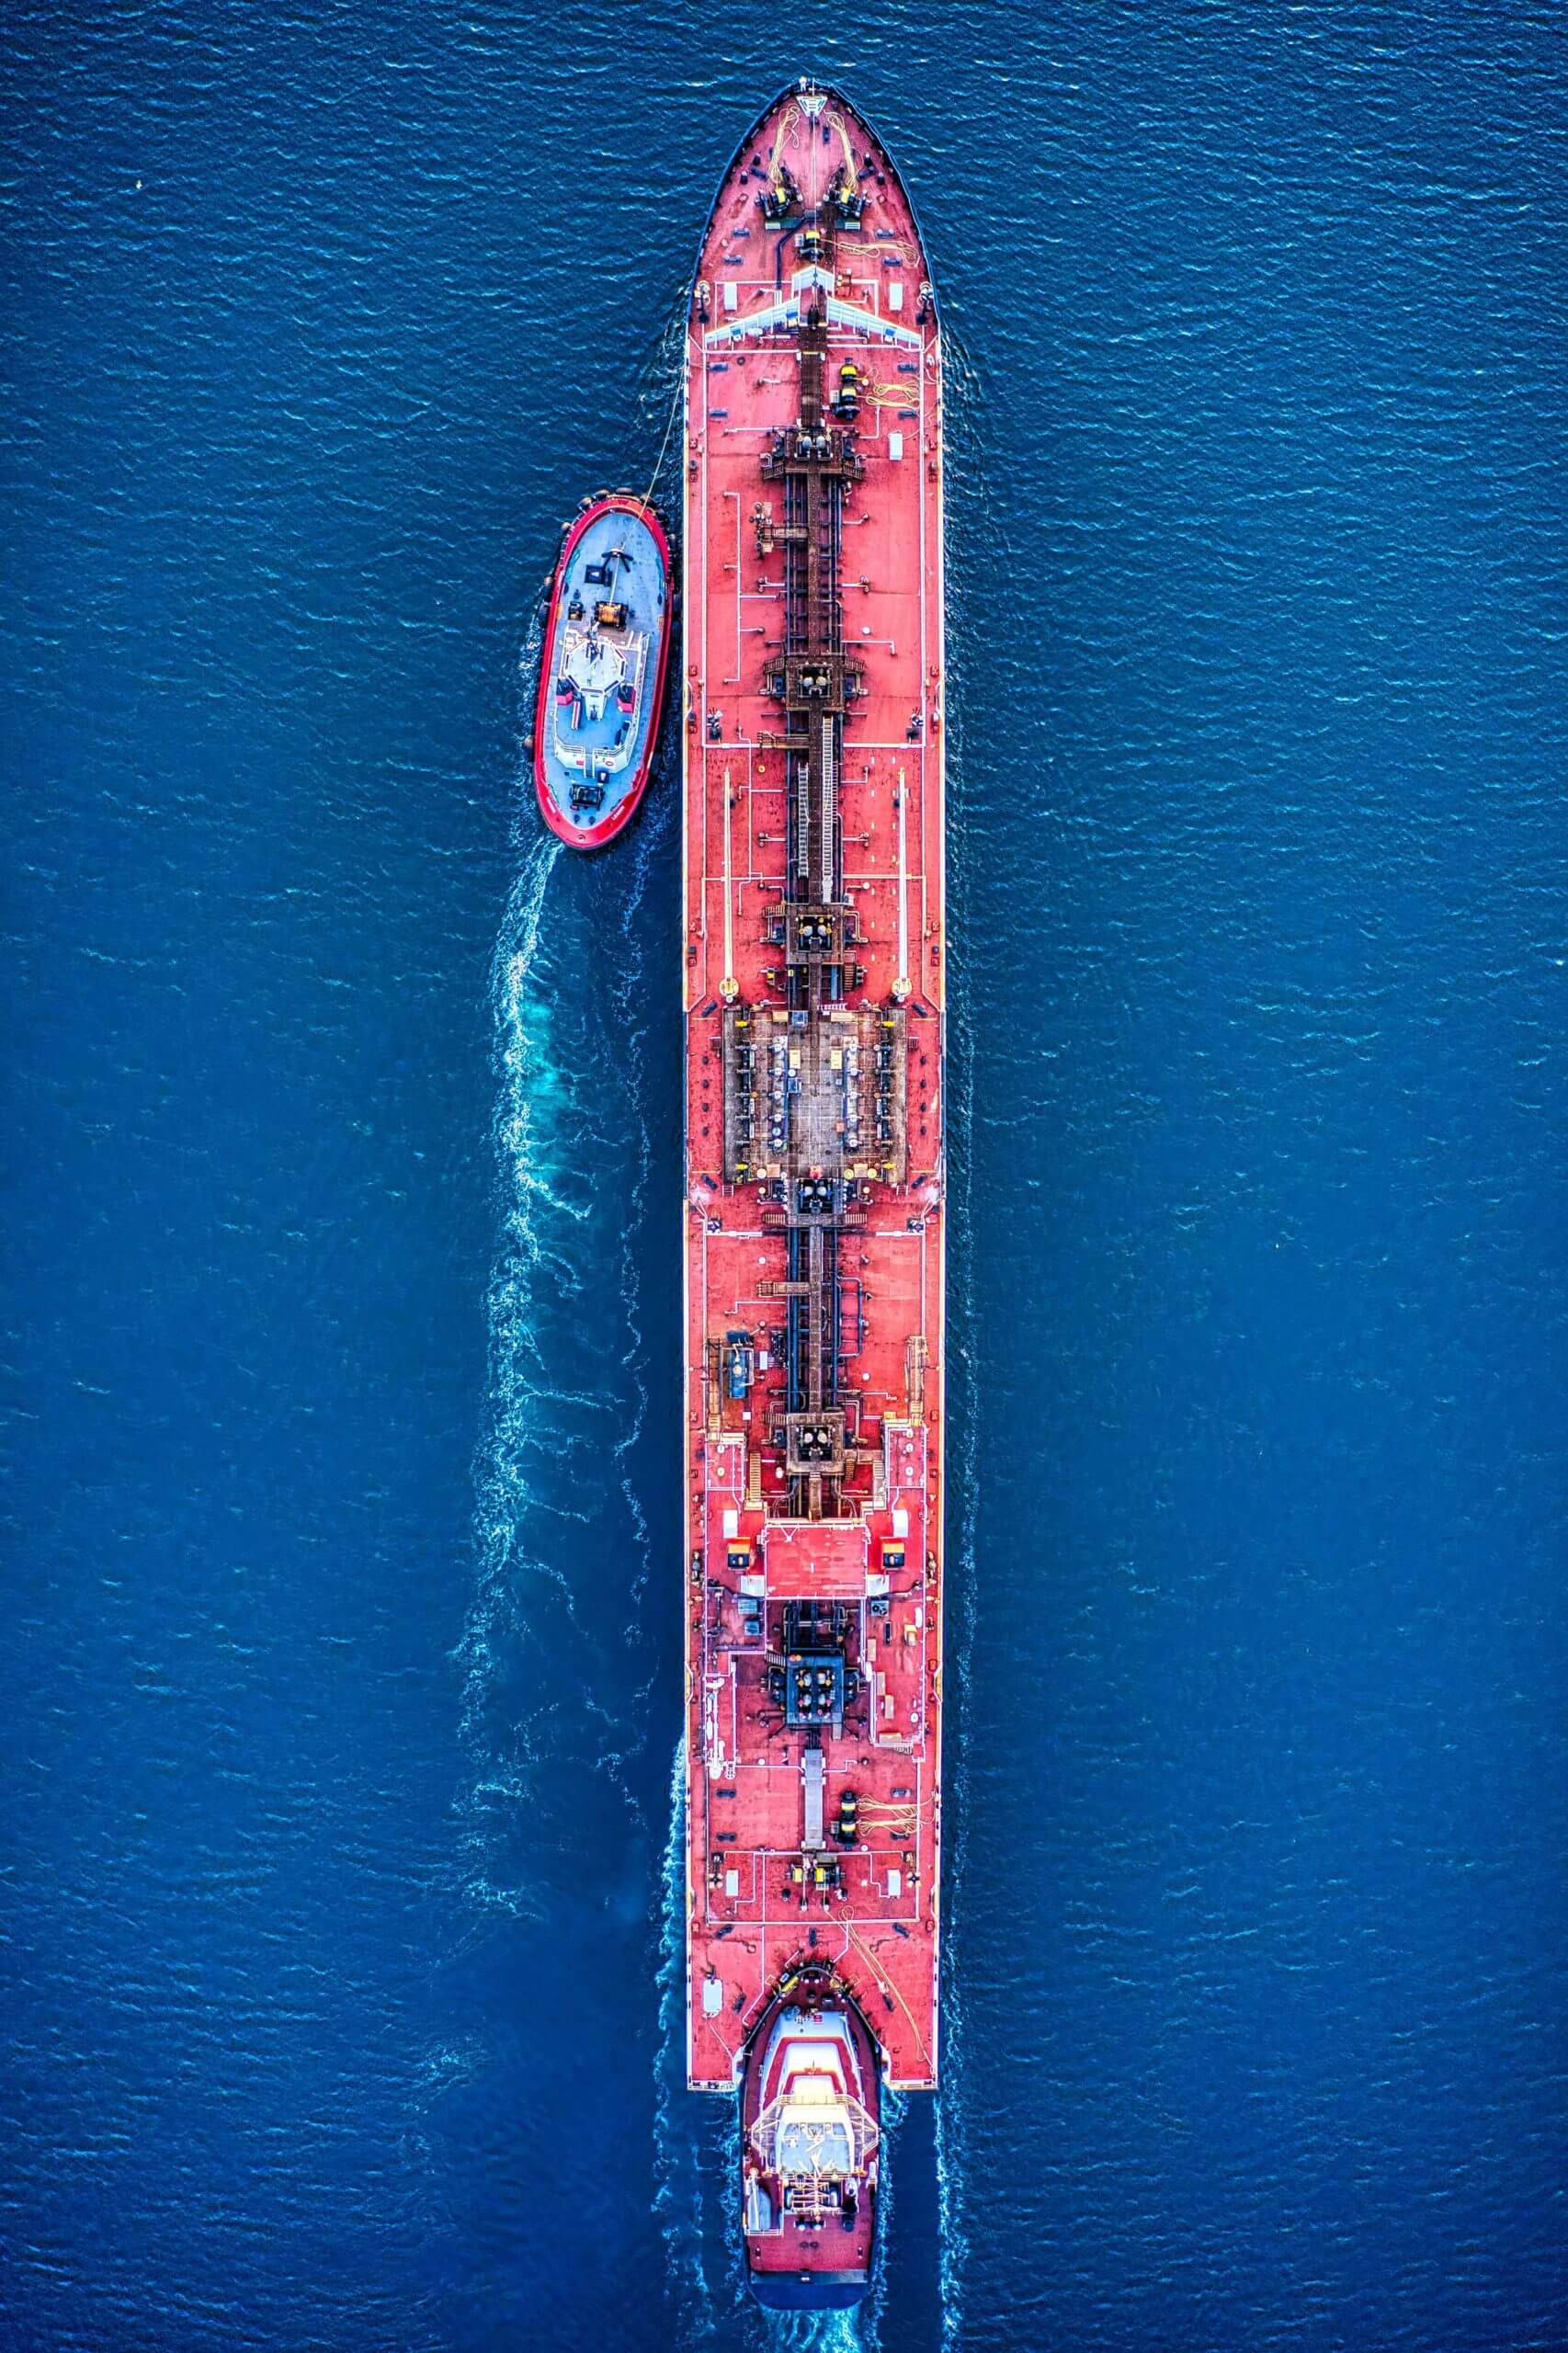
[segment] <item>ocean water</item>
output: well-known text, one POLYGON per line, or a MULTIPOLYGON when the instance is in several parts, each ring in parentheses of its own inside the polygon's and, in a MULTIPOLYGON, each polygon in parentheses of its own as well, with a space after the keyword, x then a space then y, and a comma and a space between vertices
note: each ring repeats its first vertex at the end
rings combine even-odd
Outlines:
POLYGON ((1520 6, 466 7, 14 1, 0 55, 6 623, 6 1573, 0 1584, 0 2343, 7 2353, 1510 2353, 1562 2343, 1564 2097, 1565 430, 1562 24, 1520 6), (672 1811, 678 1734, 676 773, 672 742, 644 821, 615 855, 574 862, 537 833, 522 772, 537 602, 562 519, 586 490, 654 471, 675 388, 677 318, 699 228, 729 148, 767 97, 812 69, 842 83, 887 135, 920 207, 951 339, 952 1660, 946 2087, 908 2102, 890 2143, 892 2198, 876 2294, 837 2332, 771 2328, 744 2305, 726 2187, 734 2122, 680 2086, 672 1811))

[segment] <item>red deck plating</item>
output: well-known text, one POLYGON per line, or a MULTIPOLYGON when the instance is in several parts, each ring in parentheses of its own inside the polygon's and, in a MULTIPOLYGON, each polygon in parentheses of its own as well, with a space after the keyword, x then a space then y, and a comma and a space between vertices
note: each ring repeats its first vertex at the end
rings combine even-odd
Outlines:
POLYGON ((912 208, 880 142, 837 97, 805 90, 780 99, 743 145, 722 186, 699 258, 686 347, 684 955, 687 1199, 685 1208, 688 2070, 693 2086, 730 2090, 778 1980, 801 1962, 831 1965, 872 2028, 892 2085, 928 2088, 937 2078, 942 1567, 944 903, 942 403, 937 323, 912 208), (802 1625, 808 1677, 826 1676, 824 1716, 793 1705, 802 1625), (835 1188, 832 1215, 800 1189, 808 1179, 835 1188))

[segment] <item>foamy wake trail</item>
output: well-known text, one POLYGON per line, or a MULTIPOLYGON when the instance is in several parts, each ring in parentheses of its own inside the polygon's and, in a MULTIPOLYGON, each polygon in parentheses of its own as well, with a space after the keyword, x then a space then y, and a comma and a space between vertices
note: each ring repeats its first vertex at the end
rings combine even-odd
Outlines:
MULTIPOLYGON (((624 915, 625 960, 616 976, 611 992, 626 1041, 628 1090, 635 1121, 635 1168, 623 1224, 621 1250, 621 1292, 628 1338, 622 1359, 632 1398, 631 1416, 613 1445, 621 1492, 631 1524, 638 1570, 631 1593, 631 1608, 623 1634, 629 1647, 641 1654, 647 1649, 642 1614, 653 1568, 651 1532, 633 1472, 634 1452, 645 1427, 650 1398, 650 1373, 645 1352, 640 1270, 644 1248, 661 1246, 661 1239, 646 1233, 645 1212, 653 1148, 646 1059, 649 1005, 642 930, 636 920, 654 865, 670 832, 672 801, 668 790, 659 794, 656 784, 637 835, 632 881, 624 915)), ((642 1697, 648 1697, 656 1670, 652 1666, 642 1697)))
POLYGON ((938 2267, 941 2316, 941 2342, 945 2347, 958 2348, 963 2342, 963 2291, 967 2269, 966 2182, 963 2158, 966 2136, 961 2094, 962 2037, 960 2019, 956 2016, 956 1996, 949 1995, 949 2015, 944 2025, 944 2067, 954 2080, 952 2088, 938 2093, 934 2119, 938 2223, 938 2267))
POLYGON ((858 2314, 854 2311, 815 2315, 762 2315, 769 2323, 768 2346, 779 2353, 872 2353, 872 2343, 862 2334, 858 2314))
POLYGON ((700 2101, 686 2086, 686 1749, 684 1737, 676 1747, 671 1774, 669 1830, 664 1857, 658 1972, 659 2034, 655 2063, 654 2110, 655 2210, 665 2246, 666 2293, 677 2332, 673 2342, 684 2352, 717 2343, 717 2314, 704 2258, 708 2238, 702 2145, 696 2113, 700 2101))
POLYGON ((575 1617, 575 1601, 559 1555, 524 1547, 526 1527, 569 1515, 540 1495, 528 1476, 532 1450, 548 1443, 550 1417, 585 1403, 562 1394, 537 1350, 535 1304, 541 1283, 570 1290, 577 1285, 567 1237, 586 1210, 562 1196, 551 1183, 549 1131, 562 1086, 551 1052, 542 912, 561 845, 543 837, 529 847, 509 896, 492 966, 491 992, 497 1085, 493 1137, 502 1208, 502 1244, 487 1297, 490 1364, 488 1420, 476 1470, 476 1587, 458 1655, 462 1673, 461 1733, 480 1769, 470 1800, 469 1887, 479 1901, 514 1913, 526 1908, 520 1894, 491 1884, 492 1824, 506 1823, 526 1793, 528 1744, 527 1724, 512 1723, 504 1748, 492 1740, 486 1721, 498 1650, 521 1633, 531 1580, 549 1579, 568 1616, 575 1617))

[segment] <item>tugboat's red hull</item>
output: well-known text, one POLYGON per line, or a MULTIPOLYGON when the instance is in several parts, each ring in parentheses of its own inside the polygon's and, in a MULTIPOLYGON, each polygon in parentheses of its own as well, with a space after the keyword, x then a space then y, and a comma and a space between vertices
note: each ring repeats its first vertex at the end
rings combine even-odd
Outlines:
MULTIPOLYGON (((625 830, 643 799, 655 757, 672 631, 670 547, 663 523, 648 502, 627 493, 611 493, 588 500, 567 531, 553 580, 541 657, 533 742, 534 779, 540 814, 550 830, 574 850, 586 851, 605 847, 625 830), (579 574, 592 569, 593 542, 608 535, 632 543, 633 555, 614 548, 635 582, 640 660, 635 692, 617 703, 633 734, 630 753, 613 740, 614 723, 600 728, 605 743, 575 749, 557 722, 564 669, 583 594, 579 574), (598 806, 585 805, 591 794, 598 795, 598 806)), ((627 585, 618 563, 609 588, 624 592, 627 585)))

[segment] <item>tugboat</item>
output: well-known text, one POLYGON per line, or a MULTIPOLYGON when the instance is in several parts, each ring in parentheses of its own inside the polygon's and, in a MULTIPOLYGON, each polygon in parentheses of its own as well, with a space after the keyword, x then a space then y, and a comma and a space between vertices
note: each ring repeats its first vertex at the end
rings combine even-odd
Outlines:
POLYGON ((536 790, 543 821, 557 836, 577 850, 596 849, 615 839, 629 824, 645 791, 654 756, 669 647, 670 553, 667 534, 651 504, 627 493, 610 493, 587 500, 566 533, 554 577, 541 665, 533 746, 536 790))
POLYGON ((831 1969, 808 1966, 781 1982, 748 2050, 743 2089, 743 2222, 751 2287, 760 2303, 771 2309, 820 2311, 851 2307, 867 2293, 875 2229, 879 2096, 876 2050, 863 2018, 831 1969))

